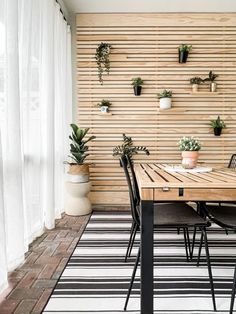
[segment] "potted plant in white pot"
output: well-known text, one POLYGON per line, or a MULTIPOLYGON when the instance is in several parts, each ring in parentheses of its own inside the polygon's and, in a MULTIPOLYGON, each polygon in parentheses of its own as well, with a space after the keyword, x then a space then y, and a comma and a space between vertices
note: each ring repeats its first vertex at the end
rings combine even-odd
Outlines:
POLYGON ((100 103, 97 104, 97 105, 100 109, 101 113, 108 113, 109 111, 110 106, 111 108, 112 103, 108 100, 103 99, 100 103))
POLYGON ((161 109, 169 109, 171 108, 172 100, 172 91, 170 90, 163 90, 162 92, 157 94, 157 95, 159 99, 160 110, 161 109))
POLYGON ((211 126, 214 131, 214 135, 216 136, 220 136, 222 131, 222 129, 226 128, 226 124, 225 123, 220 117, 219 115, 216 120, 211 120, 211 126))
POLYGON ((200 77, 194 77, 190 79, 190 83, 192 86, 192 91, 194 92, 198 92, 199 86, 203 81, 200 77))
POLYGON ((89 155, 88 151, 89 147, 86 144, 90 141, 96 138, 94 135, 90 136, 85 139, 86 136, 89 130, 89 128, 85 128, 85 129, 80 128, 75 124, 71 124, 72 132, 69 138, 71 142, 70 147, 70 153, 69 157, 70 157, 72 161, 66 163, 69 164, 68 178, 70 182, 82 183, 90 181, 89 180, 89 164, 84 163, 86 159, 89 155))
POLYGON ((140 96, 141 94, 142 86, 144 82, 143 81, 141 78, 142 77, 137 77, 132 79, 132 83, 134 91, 134 95, 136 96, 140 96))
POLYGON ((216 74, 212 72, 214 71, 210 71, 208 75, 208 78, 204 79, 204 82, 210 82, 209 88, 210 92, 216 92, 217 90, 217 82, 216 84, 215 79, 219 76, 216 74))
POLYGON ((188 56, 190 51, 191 51, 192 47, 192 45, 181 44, 178 49, 179 51, 179 63, 186 63, 187 61, 188 56))
POLYGON ((193 137, 185 137, 185 136, 181 138, 178 144, 179 146, 180 151, 182 151, 182 166, 187 169, 191 169, 195 167, 196 167, 198 159, 199 153, 200 148, 201 150, 201 145, 199 141, 199 140, 193 137))

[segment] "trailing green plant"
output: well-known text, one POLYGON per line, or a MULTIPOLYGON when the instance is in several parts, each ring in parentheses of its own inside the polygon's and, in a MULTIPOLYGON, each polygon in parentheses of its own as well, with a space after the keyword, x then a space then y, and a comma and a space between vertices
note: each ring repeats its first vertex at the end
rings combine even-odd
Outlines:
POLYGON ((192 45, 181 44, 179 47, 179 51, 183 52, 184 51, 190 52, 192 48, 192 45))
POLYGON ((141 152, 145 153, 146 155, 150 155, 150 153, 148 149, 144 146, 134 146, 132 138, 123 134, 122 133, 123 138, 123 142, 122 145, 120 145, 116 146, 113 150, 113 156, 121 156, 128 155, 132 161, 132 156, 141 152))
POLYGON ((219 75, 218 75, 214 73, 212 72, 214 71, 210 71, 207 78, 204 79, 204 82, 214 82, 215 80, 219 75))
POLYGON ((163 90, 162 92, 157 94, 157 95, 159 99, 164 98, 171 98, 172 96, 172 91, 170 90, 163 90))
POLYGON ((199 151, 201 148, 201 144, 198 139, 197 139, 193 137, 184 137, 186 136, 182 137, 178 143, 180 151, 199 151))
POLYGON ((200 85, 203 81, 203 79, 199 77, 194 77, 190 79, 190 84, 195 84, 200 85))
POLYGON ((137 78, 133 78, 132 81, 132 85, 135 86, 142 86, 144 82, 141 78, 142 77, 135 77, 137 78))
POLYGON ((217 128, 222 129, 226 128, 226 124, 225 123, 220 117, 219 115, 216 120, 211 120, 210 122, 211 126, 213 129, 217 128))
POLYGON ((103 99, 100 103, 97 103, 97 106, 101 107, 104 106, 108 107, 108 108, 113 104, 108 100, 103 99))
POLYGON ((97 63, 98 69, 98 73, 99 81, 101 84, 102 86, 103 82, 103 74, 105 71, 108 75, 109 74, 110 66, 110 62, 109 57, 111 49, 112 48, 110 44, 109 43, 101 42, 98 46, 96 50, 95 58, 97 63))
POLYGON ((89 156, 87 143, 92 140, 96 138, 96 136, 91 136, 86 139, 85 138, 89 130, 89 128, 82 129, 75 124, 70 124, 71 128, 72 128, 72 132, 69 138, 71 142, 70 147, 70 151, 71 155, 69 155, 69 156, 75 163, 80 165, 84 163, 85 159, 89 156))

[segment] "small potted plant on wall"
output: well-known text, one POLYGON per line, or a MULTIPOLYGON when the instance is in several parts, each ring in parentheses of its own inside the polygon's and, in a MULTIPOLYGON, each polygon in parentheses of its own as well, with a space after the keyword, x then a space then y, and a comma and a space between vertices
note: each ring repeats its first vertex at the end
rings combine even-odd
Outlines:
POLYGON ((172 91, 170 90, 163 90, 162 92, 157 94, 159 100, 160 108, 161 109, 169 109, 171 108, 172 100, 172 91))
POLYGON ((222 129, 226 128, 226 124, 225 123, 220 117, 219 115, 216 120, 211 120, 211 127, 212 127, 214 131, 214 135, 216 136, 220 136, 222 132, 222 129))
POLYGON ((68 173, 70 177, 70 181, 72 182, 76 182, 81 183, 88 182, 89 178, 89 164, 85 163, 86 158, 89 156, 88 151, 89 148, 86 144, 96 138, 96 137, 92 135, 86 139, 85 138, 89 130, 89 128, 82 129, 75 124, 71 124, 72 132, 69 138, 71 142, 70 147, 70 154, 69 156, 72 160, 72 162, 67 162, 65 163, 69 164, 69 169, 68 173))
POLYGON ((217 90, 217 82, 216 84, 215 79, 219 76, 216 74, 212 72, 214 71, 210 71, 208 75, 208 78, 204 79, 204 82, 210 82, 209 88, 210 92, 216 92, 217 90))
POLYGON ((100 103, 97 104, 98 108, 99 106, 100 108, 101 113, 105 114, 109 112, 109 108, 111 107, 112 103, 108 100, 103 99, 100 103))
POLYGON ((181 138, 178 144, 179 146, 180 151, 182 151, 182 166, 187 169, 191 169, 195 167, 196 167, 198 159, 199 153, 200 148, 201 150, 201 145, 199 141, 199 140, 193 137, 185 137, 185 136, 181 138))
POLYGON ((136 96, 140 96, 141 94, 142 87, 143 83, 143 79, 142 81, 141 77, 137 77, 132 79, 132 83, 134 91, 134 95, 136 96))
POLYGON ((192 91, 194 92, 198 92, 199 86, 203 81, 200 77, 194 77, 190 79, 190 83, 192 86, 192 91))
POLYGON ((109 43, 101 42, 98 46, 96 50, 95 57, 97 63, 98 69, 98 73, 99 81, 103 86, 103 74, 105 71, 108 75, 109 74, 110 68, 110 62, 109 58, 111 49, 112 48, 110 44, 109 43))
POLYGON ((178 49, 179 53, 179 63, 186 63, 188 58, 189 52, 191 51, 192 47, 192 45, 181 44, 178 49))

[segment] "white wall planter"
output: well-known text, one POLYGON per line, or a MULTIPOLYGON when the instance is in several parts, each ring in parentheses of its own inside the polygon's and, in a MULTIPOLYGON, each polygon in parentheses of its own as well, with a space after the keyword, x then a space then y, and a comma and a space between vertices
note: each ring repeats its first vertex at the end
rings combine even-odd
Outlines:
POLYGON ((109 107, 107 106, 101 106, 100 109, 101 113, 108 113, 109 111, 109 107))
POLYGON ((160 98, 159 102, 160 108, 161 109, 170 109, 171 107, 172 102, 172 98, 167 97, 165 98, 160 98))

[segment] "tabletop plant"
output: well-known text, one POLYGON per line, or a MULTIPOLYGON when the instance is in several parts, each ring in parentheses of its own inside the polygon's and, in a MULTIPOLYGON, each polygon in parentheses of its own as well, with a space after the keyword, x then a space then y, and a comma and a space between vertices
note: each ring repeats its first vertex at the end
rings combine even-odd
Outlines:
POLYGON ((220 117, 219 115, 217 118, 218 119, 212 120, 210 122, 211 126, 214 131, 214 135, 216 136, 220 136, 222 131, 222 129, 226 128, 226 124, 225 123, 220 117))
POLYGON ((211 92, 216 92, 217 88, 217 83, 216 85, 215 79, 220 75, 215 74, 213 71, 209 71, 208 77, 204 79, 204 82, 210 82, 209 88, 211 92))
POLYGON ((186 63, 188 58, 189 52, 191 51, 192 47, 192 45, 182 44, 181 44, 178 49, 179 53, 179 63, 186 63))
POLYGON ((201 77, 193 77, 190 79, 190 83, 192 86, 192 90, 193 92, 197 92, 200 84, 204 81, 201 77))
POLYGON ((108 100, 103 99, 100 103, 97 103, 97 106, 100 107, 100 111, 103 113, 108 113, 109 111, 110 106, 111 108, 112 103, 108 100))
POLYGON ((169 109, 171 108, 172 98, 172 91, 170 90, 166 90, 166 89, 161 92, 157 94, 158 100, 159 98, 160 109, 169 109))
POLYGON ((110 44, 109 43, 101 42, 98 46, 96 50, 95 57, 97 63, 98 69, 98 75, 99 81, 103 86, 103 75, 105 71, 108 75, 109 74, 110 68, 110 59, 109 59, 111 48, 112 48, 110 44))
POLYGON ((198 139, 195 138, 191 136, 192 137, 189 137, 183 136, 178 143, 180 151, 182 151, 182 165, 184 168, 191 169, 195 167, 196 167, 198 159, 199 151, 201 148, 201 144, 198 139))
POLYGON ((144 82, 141 77, 134 77, 136 78, 132 78, 132 83, 134 91, 134 95, 136 96, 140 96, 141 94, 142 86, 144 82))
POLYGON ((137 154, 140 152, 142 152, 146 154, 146 155, 150 155, 150 153, 148 149, 144 146, 135 146, 131 137, 127 136, 125 135, 127 134, 122 134, 123 138, 123 143, 120 145, 116 146, 113 150, 113 155, 114 157, 118 156, 119 157, 127 155, 129 156, 132 161, 132 159, 133 155, 137 154))

